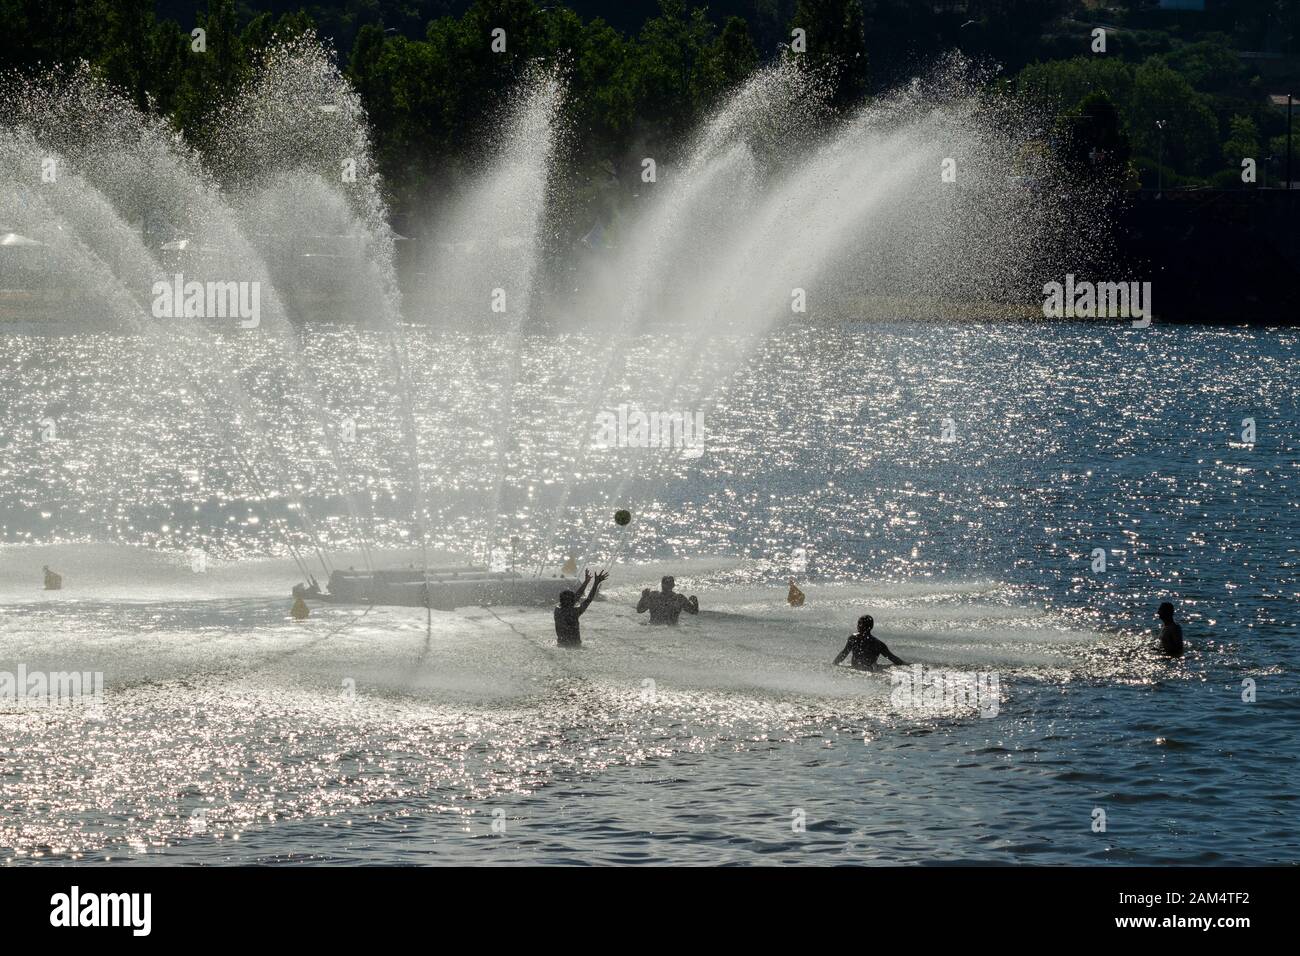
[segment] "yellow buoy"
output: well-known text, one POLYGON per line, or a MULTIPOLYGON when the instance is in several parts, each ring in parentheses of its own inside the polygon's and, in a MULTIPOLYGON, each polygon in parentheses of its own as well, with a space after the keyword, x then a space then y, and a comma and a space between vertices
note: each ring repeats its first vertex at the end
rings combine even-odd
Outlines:
POLYGON ((576 560, 573 555, 568 556, 561 569, 562 574, 567 575, 573 575, 577 573, 578 568, 576 560))
POLYGON ((804 605, 806 597, 804 593, 798 587, 792 578, 789 583, 789 590, 787 600, 790 605, 794 607, 799 607, 804 605))
POLYGON ((298 596, 295 600, 291 610, 292 617, 296 620, 305 620, 310 614, 310 610, 301 596, 298 596))

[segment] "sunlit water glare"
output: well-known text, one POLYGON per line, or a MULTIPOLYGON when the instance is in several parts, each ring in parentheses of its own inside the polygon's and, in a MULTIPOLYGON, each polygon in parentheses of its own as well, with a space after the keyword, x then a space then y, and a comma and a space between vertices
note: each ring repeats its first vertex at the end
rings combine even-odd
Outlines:
MULTIPOLYGON (((602 397, 582 336, 526 337, 507 429, 497 419, 506 339, 407 329, 433 546, 482 559, 489 528, 527 564, 554 573, 564 551, 613 570, 608 597, 584 617, 582 650, 557 650, 546 610, 503 608, 434 613, 430 634, 420 609, 321 607, 303 624, 288 619, 288 589, 297 579, 275 517, 298 527, 284 500, 258 501, 194 394, 137 339, 100 335, 0 336, 0 669, 104 671, 105 697, 100 711, 0 709, 0 852, 8 860, 483 862, 1297 862, 1294 621, 1297 595, 1297 338, 1292 332, 1174 327, 875 324, 860 327, 780 326, 743 362, 718 338, 707 353, 682 356, 671 329, 631 340, 602 397), (998 716, 898 713, 888 678, 828 667, 861 612, 896 653, 913 662, 1000 675, 998 716), (704 454, 697 459, 612 448, 573 464, 574 437, 592 404, 705 413, 704 454), (632 610, 639 590, 670 570, 707 611, 672 632, 649 628, 632 610), (1191 651, 1175 664, 1150 653, 1156 603, 1178 601, 1191 651), (783 603, 798 548, 807 607, 783 603), (65 573, 65 591, 40 591, 41 564, 65 573), (187 552, 201 546, 209 570, 194 575, 187 552), (616 506, 635 513, 626 530, 610 521, 616 506), (1094 548, 1109 556, 1104 575, 1089 567, 1094 548), (1255 444, 1241 441, 1244 418, 1256 420, 1255 444), (1097 807, 1107 811, 1107 832, 1092 832, 1097 807), (1243 679, 1257 683, 1257 701, 1243 702, 1243 679), (487 513, 502 474, 500 517, 487 513), (679 387, 659 392, 680 362, 679 387)), ((398 407, 379 335, 350 327, 312 326, 304 349, 332 421, 356 424, 340 476, 302 395, 286 387, 256 335, 211 339, 236 369, 274 452, 262 465, 270 488, 297 488, 344 565, 364 537, 395 563, 416 560, 398 407), (355 519, 340 498, 351 486, 372 491, 355 519)))

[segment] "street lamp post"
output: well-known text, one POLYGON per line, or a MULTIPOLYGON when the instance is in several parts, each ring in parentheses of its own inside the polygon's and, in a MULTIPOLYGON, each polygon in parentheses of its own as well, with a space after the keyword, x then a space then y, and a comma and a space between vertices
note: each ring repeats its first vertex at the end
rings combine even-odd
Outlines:
POLYGON ((1163 187, 1163 143, 1164 131, 1166 124, 1166 120, 1156 120, 1156 126, 1159 131, 1158 144, 1158 187, 1157 196, 1162 195, 1163 187))
POLYGON ((1292 187, 1292 117, 1293 95, 1289 93, 1288 98, 1287 150, 1286 173, 1286 187, 1289 191, 1292 187))

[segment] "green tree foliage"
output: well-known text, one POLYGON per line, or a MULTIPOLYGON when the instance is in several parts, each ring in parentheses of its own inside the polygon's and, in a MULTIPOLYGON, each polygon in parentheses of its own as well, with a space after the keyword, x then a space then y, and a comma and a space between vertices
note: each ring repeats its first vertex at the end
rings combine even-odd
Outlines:
MULTIPOLYGON (((1270 139, 1269 144, 1269 152, 1278 175, 1285 178, 1286 174, 1286 158, 1288 154, 1288 136, 1284 134, 1270 139)), ((1294 181, 1300 181, 1300 130, 1293 130, 1290 143, 1293 167, 1291 176, 1294 181)))
POLYGON ((710 66, 713 71, 713 85, 720 90, 732 89, 750 75, 758 65, 759 57, 746 22, 743 18, 733 16, 726 21, 721 34, 710 52, 710 66))
POLYGON ((57 3, 46 0, 0 0, 0 66, 31 67, 37 64, 70 64, 82 59, 93 61, 100 59, 105 49, 104 23, 107 17, 106 0, 63 0, 57 3))
POLYGON ((1194 90, 1189 82, 1158 58, 1152 58, 1135 69, 1133 88, 1127 111, 1130 134, 1139 151, 1145 155, 1161 158, 1164 164, 1191 173, 1205 172, 1217 159, 1218 128, 1216 118, 1204 98, 1194 90))
POLYGON ((868 72, 865 37, 865 17, 861 0, 798 0, 790 26, 791 31, 798 28, 806 32, 807 51, 800 58, 809 68, 825 75, 832 84, 831 104, 842 109, 860 100, 867 90, 868 72))
POLYGON ((617 146, 633 127, 636 116, 636 90, 634 72, 630 67, 630 40, 598 18, 574 30, 570 78, 571 98, 571 128, 578 144, 602 155, 607 154, 617 146))
POLYGON ((278 20, 270 13, 259 14, 251 20, 240 35, 240 43, 250 64, 254 65, 274 46, 298 36, 315 32, 316 27, 310 16, 301 11, 282 14, 278 20))
POLYGON ((201 139, 205 122, 223 101, 233 94, 250 71, 240 39, 233 0, 209 0, 206 12, 198 18, 197 28, 204 30, 203 41, 205 48, 201 51, 193 50, 194 42, 187 43, 186 69, 176 97, 175 122, 190 137, 196 141, 201 139))
POLYGON ((531 65, 539 61, 564 72, 569 85, 566 121, 570 159, 604 157, 618 166, 634 140, 653 140, 671 144, 696 124, 702 112, 756 68, 759 58, 744 21, 733 17, 719 33, 702 10, 688 11, 683 0, 663 0, 659 15, 647 21, 638 36, 630 39, 600 19, 585 22, 564 6, 543 10, 528 0, 477 0, 462 17, 444 17, 430 23, 423 42, 385 35, 378 26, 365 26, 358 34, 346 69, 371 114, 381 166, 408 184, 425 183, 430 167, 455 165, 463 146, 490 132, 485 126, 531 65), (492 52, 492 30, 505 30, 505 52, 492 52))
POLYGON ((1163 57, 1155 56, 1136 66, 1111 57, 1081 56, 1068 60, 1031 64, 1018 74, 1016 88, 1025 96, 1067 114, 1077 111, 1085 99, 1093 93, 1102 93, 1115 105, 1135 154, 1191 176, 1208 174, 1218 166, 1219 125, 1209 98, 1195 90, 1190 82, 1166 63, 1163 57))
POLYGON ((1104 92, 1094 92, 1085 97, 1074 111, 1062 117, 1063 135, 1065 142, 1065 160, 1079 174, 1102 181, 1114 191, 1133 185, 1135 177, 1131 164, 1131 145, 1115 105, 1104 92))
POLYGON ((1161 61, 1180 74, 1197 90, 1203 92, 1222 92, 1245 81, 1247 72, 1240 57, 1230 48, 1228 38, 1222 34, 1216 34, 1206 39, 1185 45, 1160 56, 1161 61))
POLYGON ((152 45, 154 22, 151 0, 117 0, 107 7, 105 22, 105 53, 101 60, 105 75, 108 80, 128 93, 139 110, 148 108, 148 90, 152 72, 157 66, 152 45))
POLYGON ((1230 166, 1238 167, 1244 158, 1260 159, 1258 129, 1253 120, 1246 116, 1234 115, 1229 122, 1230 133, 1222 148, 1223 161, 1230 166))
POLYGON ((1133 85, 1133 71, 1131 66, 1116 58, 1093 56, 1078 56, 1071 59, 1032 64, 1024 68, 1017 77, 1016 86, 1019 93, 1050 109, 1073 110, 1087 96, 1095 92, 1104 93, 1110 101, 1121 106, 1131 100, 1133 85))
POLYGON ((635 48, 633 69, 635 78, 637 115, 645 125, 644 133, 652 136, 678 136, 690 128, 702 107, 716 90, 716 75, 711 75, 713 26, 701 8, 687 12, 684 0, 660 0, 660 15, 649 20, 642 29, 635 48))
POLYGON ((1241 44, 1300 53, 1300 4, 1290 0, 1245 0, 1197 18, 1170 18, 1146 0, 1113 6, 1107 15, 1121 22, 1108 55, 1085 54, 1088 11, 1066 0, 969 0, 959 3, 906 0, 710 0, 661 0, 654 15, 611 6, 607 19, 585 19, 560 0, 349 0, 341 5, 283 0, 206 0, 196 6, 184 0, 0 0, 0 69, 30 70, 85 61, 142 109, 157 112, 199 144, 219 105, 253 74, 261 57, 279 41, 315 28, 339 47, 340 59, 369 112, 380 168, 392 187, 413 198, 441 177, 453 177, 523 75, 538 63, 563 71, 568 85, 561 158, 576 178, 605 183, 648 148, 669 161, 701 117, 767 59, 790 55, 791 29, 806 30, 807 52, 798 56, 802 67, 825 76, 834 106, 843 111, 925 69, 928 61, 954 47, 1015 69, 1014 91, 1063 120, 1071 147, 1111 155, 1130 148, 1132 165, 1151 171, 1161 159, 1166 183, 1199 181, 1232 171, 1246 152, 1284 154, 1285 118, 1262 97, 1273 82, 1252 78, 1237 52, 1241 44), (492 30, 505 30, 505 51, 492 51, 492 30), (194 50, 190 30, 204 29, 206 50, 194 50), (1070 58, 1029 62, 1067 49, 1070 58))

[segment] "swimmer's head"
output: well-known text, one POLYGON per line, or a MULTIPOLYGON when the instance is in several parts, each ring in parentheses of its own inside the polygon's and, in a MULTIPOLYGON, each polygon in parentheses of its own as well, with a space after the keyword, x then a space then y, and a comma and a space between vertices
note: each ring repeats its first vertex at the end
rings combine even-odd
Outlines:
POLYGON ((1164 602, 1159 605, 1158 612, 1158 616, 1163 620, 1167 621, 1172 620, 1174 613, 1174 606, 1169 602, 1164 602))
POLYGON ((863 615, 858 620, 858 631, 861 633, 866 633, 870 632, 874 624, 874 618, 870 615, 863 615))
POLYGON ((576 600, 576 595, 574 591, 570 590, 565 590, 560 593, 559 600, 561 606, 567 608, 572 607, 576 600))
POLYGON ((675 578, 670 575, 662 577, 661 582, 661 588, 664 593, 671 593, 675 586, 675 578))

